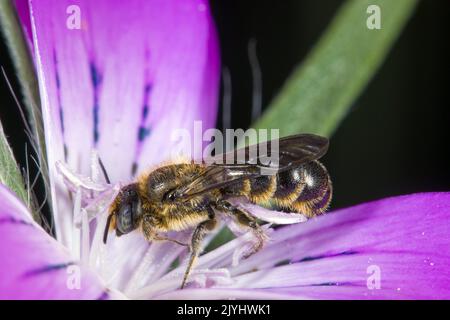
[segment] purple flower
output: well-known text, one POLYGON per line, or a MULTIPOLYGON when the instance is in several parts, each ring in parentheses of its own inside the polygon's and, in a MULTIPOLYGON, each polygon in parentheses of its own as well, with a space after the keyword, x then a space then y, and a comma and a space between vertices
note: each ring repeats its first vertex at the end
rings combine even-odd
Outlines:
MULTIPOLYGON (((246 209, 261 219, 273 223, 291 225, 274 229, 266 225, 270 240, 261 251, 247 259, 240 260, 243 250, 254 240, 248 232, 200 257, 186 289, 178 290, 185 267, 186 248, 167 242, 146 242, 141 234, 134 232, 119 239, 112 236, 105 247, 101 241, 108 205, 121 183, 127 183, 148 167, 169 158, 171 149, 183 147, 169 137, 174 129, 193 130, 194 121, 202 120, 203 130, 214 126, 217 109, 219 61, 217 40, 207 1, 201 0, 91 1, 31 0, 15 2, 34 58, 39 80, 57 240, 50 237, 32 219, 26 207, 5 187, 0 185, 0 232, 4 235, 0 245, 1 267, 0 298, 22 298, 105 299, 109 298, 162 299, 312 299, 448 298, 450 294, 450 193, 428 193, 385 199, 337 211, 306 221, 303 216, 277 212, 246 204, 246 209), (103 161, 114 184, 104 183, 94 163, 98 154, 103 161), (181 261, 179 267, 173 267, 176 260, 181 261)), ((170 236, 185 241, 190 233, 175 233, 170 236)))

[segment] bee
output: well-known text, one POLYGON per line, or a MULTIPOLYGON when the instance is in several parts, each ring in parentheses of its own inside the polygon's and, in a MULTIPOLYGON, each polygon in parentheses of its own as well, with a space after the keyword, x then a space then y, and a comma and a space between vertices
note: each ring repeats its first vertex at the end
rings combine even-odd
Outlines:
MULTIPOLYGON (((246 156, 244 163, 229 164, 224 161, 210 164, 193 162, 165 165, 142 175, 134 182, 122 188, 110 206, 103 240, 105 244, 109 231, 114 229, 118 237, 137 229, 141 231, 147 241, 171 241, 181 245, 189 246, 191 253, 181 286, 184 288, 195 261, 199 255, 203 238, 217 226, 218 215, 225 215, 241 226, 251 231, 256 239, 254 247, 246 254, 246 258, 261 249, 267 237, 254 216, 229 202, 232 198, 243 197, 254 204, 263 205, 269 203, 273 207, 291 212, 302 213, 309 218, 325 212, 332 198, 332 184, 326 168, 318 160, 328 149, 328 139, 312 134, 300 134, 282 138, 278 142, 278 161, 275 170, 261 170, 274 168, 274 163, 264 163, 259 155, 252 157, 249 146, 230 153, 234 157, 240 153, 246 156), (163 235, 170 231, 179 231, 193 229, 190 245, 163 235)), ((230 152, 216 157, 229 160, 230 152)), ((269 155, 272 151, 271 142, 266 149, 269 155)))

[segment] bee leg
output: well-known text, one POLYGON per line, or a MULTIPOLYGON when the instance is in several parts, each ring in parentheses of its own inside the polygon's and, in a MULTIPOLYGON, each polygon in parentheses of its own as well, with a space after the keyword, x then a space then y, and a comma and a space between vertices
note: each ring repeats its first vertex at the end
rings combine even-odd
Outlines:
POLYGON ((158 234, 156 230, 155 230, 151 221, 147 219, 144 219, 142 227, 143 234, 147 241, 168 241, 173 242, 179 245, 185 246, 189 246, 189 244, 164 236, 158 234))
POLYGON ((226 201, 221 201, 216 204, 216 209, 225 213, 232 217, 239 225, 250 228, 257 241, 250 251, 246 253, 243 257, 245 259, 249 257, 259 251, 263 247, 264 243, 269 239, 263 230, 257 222, 256 218, 250 215, 250 214, 226 201))
POLYGON ((205 235, 216 227, 217 223, 216 219, 213 217, 201 223, 197 226, 193 233, 191 243, 191 253, 187 268, 184 274, 183 280, 180 289, 183 289, 187 281, 188 277, 197 258, 200 252, 202 240, 204 239, 205 235))
POLYGON ((189 246, 189 244, 187 243, 181 242, 175 239, 170 238, 165 236, 162 236, 156 233, 155 234, 152 240, 161 241, 168 241, 173 242, 179 245, 184 246, 189 246))

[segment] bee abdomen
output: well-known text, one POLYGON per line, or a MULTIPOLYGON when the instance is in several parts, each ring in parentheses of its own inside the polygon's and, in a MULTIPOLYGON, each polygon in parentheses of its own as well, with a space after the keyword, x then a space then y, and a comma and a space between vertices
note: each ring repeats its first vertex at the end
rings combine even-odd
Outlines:
POLYGON ((239 181, 223 189, 222 192, 224 195, 228 197, 241 196, 249 197, 251 190, 251 183, 249 179, 245 179, 241 181, 239 181))
POLYGON ((245 196, 252 202, 261 205, 271 205, 283 209, 304 214, 309 217, 311 217, 325 212, 331 200, 332 194, 332 187, 330 178, 326 169, 320 162, 316 161, 311 162, 279 173, 275 175, 260 176, 252 179, 245 179, 224 189, 224 193, 228 196, 245 196))
POLYGON ((277 186, 276 190, 274 194, 274 201, 277 206, 284 207, 289 207, 299 196, 303 190, 305 186, 303 179, 303 169, 301 166, 299 167, 276 174, 277 186))
POLYGON ((297 212, 302 213, 309 217, 311 217, 322 213, 326 211, 332 198, 332 182, 326 169, 319 161, 314 161, 302 166, 302 178, 304 186, 303 189, 296 199, 289 207, 297 212))
POLYGON ((267 203, 274 195, 276 191, 277 187, 277 177, 274 175, 270 176, 266 174, 265 176, 261 176, 257 178, 250 180, 250 192, 248 196, 251 202, 258 203, 267 203))
POLYGON ((245 179, 225 188, 223 191, 224 194, 229 197, 239 196, 243 196, 247 198, 252 202, 257 203, 266 203, 274 194, 277 188, 276 183, 276 176, 260 176, 256 178, 250 179, 245 179))

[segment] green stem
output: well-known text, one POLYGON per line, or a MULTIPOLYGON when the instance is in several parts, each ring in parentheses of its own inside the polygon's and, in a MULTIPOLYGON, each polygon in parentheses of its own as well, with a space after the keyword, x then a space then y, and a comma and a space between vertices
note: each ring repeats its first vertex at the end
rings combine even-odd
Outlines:
POLYGON ((324 34, 313 50, 302 64, 291 75, 278 95, 273 101, 260 119, 254 124, 254 128, 280 128, 280 137, 301 132, 307 132, 330 136, 344 118, 352 104, 361 93, 381 65, 417 4, 417 0, 348 0, 340 9, 324 34), (366 12, 369 5, 376 5, 380 7, 381 17, 381 29, 370 30, 365 23, 371 14, 366 12))
MULTIPOLYGON (((30 142, 38 155, 40 168, 46 188, 49 189, 48 168, 46 158, 46 154, 44 130, 40 104, 39 92, 37 79, 33 62, 26 42, 14 7, 12 1, 4 0, 0 0, 0 25, 3 36, 7 44, 21 88, 21 92, 26 109, 31 129, 29 133, 30 142)), ((37 221, 40 220, 38 212, 34 214, 37 221)), ((30 210, 34 211, 32 204, 30 204, 30 210)), ((47 203, 51 203, 50 198, 47 203)))
POLYGON ((2 126, 0 122, 0 183, 4 185, 14 192, 25 204, 29 204, 29 198, 25 188, 23 179, 16 161, 14 157, 13 153, 4 134, 2 126))

